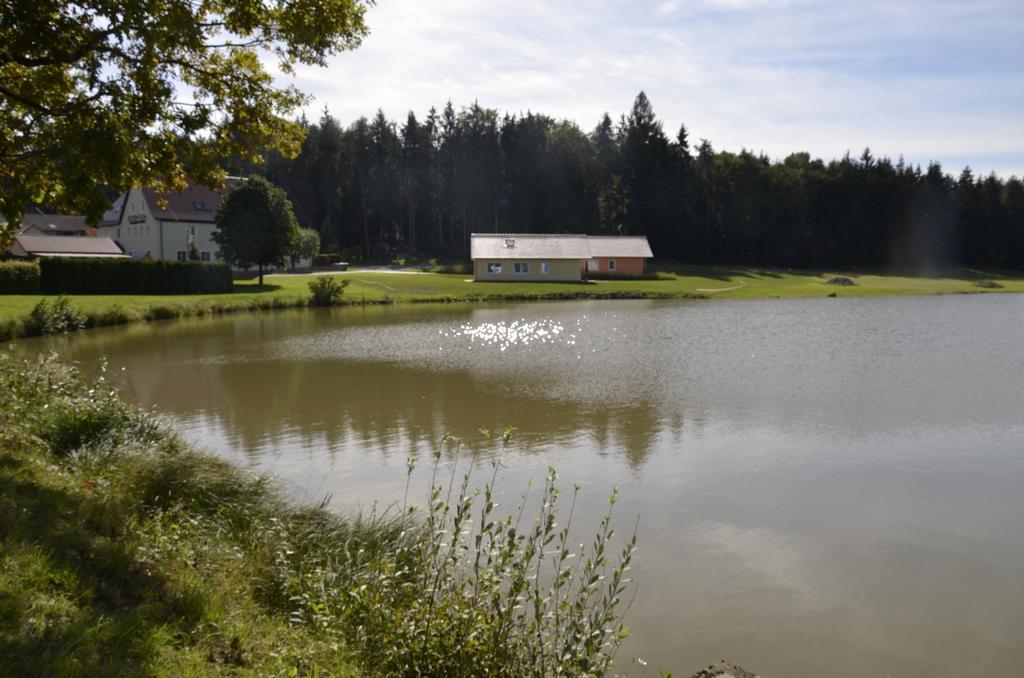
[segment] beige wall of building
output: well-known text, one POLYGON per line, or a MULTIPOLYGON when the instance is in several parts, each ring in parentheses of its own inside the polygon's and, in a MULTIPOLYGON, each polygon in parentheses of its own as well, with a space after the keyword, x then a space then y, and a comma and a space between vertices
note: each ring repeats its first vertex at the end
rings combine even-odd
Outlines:
POLYGON ((527 281, 544 282, 577 281, 581 280, 583 264, 582 260, 574 259, 549 260, 543 259, 491 259, 476 259, 474 263, 474 280, 479 281, 527 281), (500 265, 501 269, 500 273, 488 271, 488 264, 500 265), (526 272, 516 272, 516 264, 520 264, 520 270, 525 264, 526 272), (545 263, 547 267, 547 272, 543 272, 545 263))

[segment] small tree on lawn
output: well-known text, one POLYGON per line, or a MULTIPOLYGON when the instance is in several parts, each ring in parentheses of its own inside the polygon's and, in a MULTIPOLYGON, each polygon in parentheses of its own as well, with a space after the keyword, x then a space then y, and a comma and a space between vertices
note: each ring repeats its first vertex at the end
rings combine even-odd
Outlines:
POLYGON ((255 265, 259 272, 259 285, 263 284, 263 266, 283 266, 293 249, 299 230, 292 206, 284 191, 258 176, 252 176, 231 190, 223 200, 216 218, 217 230, 212 234, 213 239, 220 247, 221 257, 228 263, 240 268, 247 269, 255 265))
POLYGON ((293 249, 291 253, 292 261, 292 267, 295 268, 300 260, 305 259, 312 259, 319 254, 320 248, 320 234, 315 230, 311 229, 299 228, 297 236, 293 244, 293 249))

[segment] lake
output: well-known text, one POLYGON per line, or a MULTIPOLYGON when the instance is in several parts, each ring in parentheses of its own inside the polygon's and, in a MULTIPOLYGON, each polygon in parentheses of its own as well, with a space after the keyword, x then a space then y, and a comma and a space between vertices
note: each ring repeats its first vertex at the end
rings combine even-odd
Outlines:
MULTIPOLYGON (((627 533, 639 515, 639 549, 632 573, 640 584, 627 621, 633 634, 617 658, 620 670, 634 676, 670 670, 682 677, 722 657, 773 678, 824 676, 1017 676, 1024 666, 1024 295, 668 302, 574 302, 484 306, 406 306, 290 312, 128 326, 21 344, 19 351, 54 350, 89 367, 106 355, 112 368, 122 368, 126 396, 165 413, 190 440, 241 465, 274 475, 297 500, 317 501, 329 495, 338 510, 364 510, 402 500, 407 457, 428 458, 446 432, 463 438, 462 461, 486 469, 501 455, 500 493, 507 508, 553 465, 564 489, 582 486, 574 524, 596 525, 613 485, 621 489, 616 526, 627 533), (479 435, 506 426, 517 428, 507 451, 479 435)), ((427 463, 414 476, 413 499, 424 503, 427 463)))

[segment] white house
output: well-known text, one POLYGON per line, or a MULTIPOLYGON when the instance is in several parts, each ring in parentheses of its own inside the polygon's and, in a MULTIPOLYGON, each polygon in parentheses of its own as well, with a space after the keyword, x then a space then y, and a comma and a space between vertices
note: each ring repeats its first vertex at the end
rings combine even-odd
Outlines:
MULTIPOLYGON (((110 210, 104 213, 103 222, 97 227, 98 235, 110 238, 119 244, 127 254, 136 259, 171 260, 188 260, 189 242, 194 242, 203 262, 220 262, 219 248, 211 237, 216 228, 215 219, 223 197, 234 183, 244 180, 231 177, 224 189, 216 191, 190 182, 188 188, 180 193, 158 193, 150 188, 133 188, 117 198, 110 210)), ((306 258, 293 262, 294 268, 309 268, 313 260, 306 258)))
POLYGON ((135 259, 174 260, 186 261, 188 257, 189 241, 194 242, 203 262, 219 261, 218 246, 212 241, 212 234, 216 228, 214 221, 224 191, 214 191, 201 185, 191 184, 182 193, 158 193, 150 188, 133 188, 118 197, 97 228, 99 235, 111 238, 135 259))
POLYGON ((474 281, 581 281, 585 273, 613 277, 642 276, 646 270, 646 260, 654 257, 646 236, 590 236, 582 234, 470 234, 470 256, 474 264, 474 281))

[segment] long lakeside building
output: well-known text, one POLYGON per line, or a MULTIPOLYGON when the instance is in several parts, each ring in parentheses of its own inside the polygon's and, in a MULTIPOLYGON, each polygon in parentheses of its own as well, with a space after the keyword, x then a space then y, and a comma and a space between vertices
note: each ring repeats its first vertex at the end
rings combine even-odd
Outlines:
POLYGON ((597 236, 581 234, 471 234, 470 251, 474 266, 474 281, 544 281, 559 282, 584 280, 588 275, 616 277, 636 277, 646 274, 646 260, 654 257, 646 236, 597 236))

